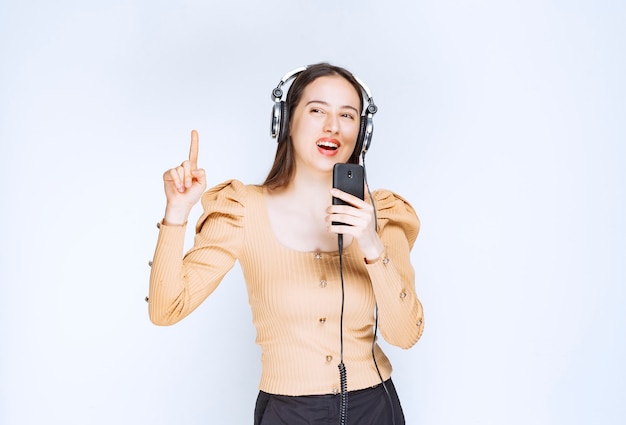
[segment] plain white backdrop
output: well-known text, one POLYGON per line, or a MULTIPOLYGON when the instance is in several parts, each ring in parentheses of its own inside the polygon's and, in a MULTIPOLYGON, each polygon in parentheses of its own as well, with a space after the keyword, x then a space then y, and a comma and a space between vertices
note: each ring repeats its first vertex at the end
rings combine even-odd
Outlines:
POLYGON ((213 185, 232 177, 254 184, 263 181, 273 158, 276 143, 269 137, 270 92, 286 71, 323 60, 347 67, 370 86, 378 107, 373 145, 366 159, 370 186, 391 188, 410 200, 422 219, 422 231, 413 252, 417 288, 425 308, 427 329, 419 343, 408 351, 386 346, 409 425, 622 424, 626 422, 625 263, 626 58, 625 3, 616 0, 348 1, 67 1, 1 0, 0 13, 0 423, 9 425, 54 424, 250 424, 261 366, 242 276, 237 265, 214 294, 191 316, 173 327, 161 328, 149 323, 145 301, 151 257, 164 207, 161 173, 185 159, 192 127, 200 133, 200 161, 213 185))

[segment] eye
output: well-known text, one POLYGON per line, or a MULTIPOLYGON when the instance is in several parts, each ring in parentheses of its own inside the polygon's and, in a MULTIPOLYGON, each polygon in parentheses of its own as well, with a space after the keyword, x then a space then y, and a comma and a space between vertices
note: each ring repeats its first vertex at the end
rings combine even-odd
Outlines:
POLYGON ((343 112, 342 117, 347 118, 353 120, 355 119, 353 114, 348 113, 344 113, 343 112))
POLYGON ((311 108, 310 112, 316 114, 320 114, 324 112, 321 109, 317 108, 311 108))

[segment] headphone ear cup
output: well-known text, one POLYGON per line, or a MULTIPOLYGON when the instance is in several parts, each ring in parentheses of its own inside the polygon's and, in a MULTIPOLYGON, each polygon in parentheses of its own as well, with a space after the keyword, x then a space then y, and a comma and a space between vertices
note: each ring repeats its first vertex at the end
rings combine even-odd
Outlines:
POLYGON ((357 147, 359 147, 359 150, 362 149, 364 140, 365 139, 367 123, 367 117, 365 116, 361 116, 360 119, 359 133, 357 139, 357 147))
POLYGON ((280 101, 280 127, 279 132, 276 140, 280 143, 288 137, 289 131, 289 110, 285 101, 280 101))
POLYGON ((369 150, 372 139, 373 133, 373 120, 371 115, 366 115, 361 118, 361 133, 362 131, 361 148, 362 152, 366 152, 369 150))
POLYGON ((270 134, 272 138, 278 139, 280 130, 281 107, 279 103, 274 103, 273 108, 272 106, 271 121, 270 134))
POLYGON ((357 138, 358 155, 360 155, 365 146, 364 145, 367 134, 367 129, 368 117, 366 116, 361 116, 360 121, 359 134, 357 138))
POLYGON ((361 116, 360 121, 359 128, 359 132, 356 141, 355 147, 351 156, 348 162, 351 163, 358 164, 360 161, 360 157, 363 147, 364 139, 366 135, 367 121, 367 116, 361 116))

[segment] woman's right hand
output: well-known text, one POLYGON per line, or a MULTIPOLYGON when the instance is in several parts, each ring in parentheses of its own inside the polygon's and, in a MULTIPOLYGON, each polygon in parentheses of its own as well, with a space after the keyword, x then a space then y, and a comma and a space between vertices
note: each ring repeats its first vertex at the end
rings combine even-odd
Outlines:
POLYGON ((181 225, 185 223, 192 208, 199 200, 206 189, 206 178, 204 169, 198 168, 197 164, 199 147, 198 134, 196 130, 192 130, 191 135, 191 141, 189 155, 189 159, 182 162, 181 165, 166 171, 163 176, 165 194, 167 199, 167 203, 164 220, 164 224, 177 225, 181 225))

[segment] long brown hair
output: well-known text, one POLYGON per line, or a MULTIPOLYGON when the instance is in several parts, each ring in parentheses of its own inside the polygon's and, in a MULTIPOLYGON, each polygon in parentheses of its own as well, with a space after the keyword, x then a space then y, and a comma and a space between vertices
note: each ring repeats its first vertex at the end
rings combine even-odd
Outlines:
MULTIPOLYGON (((311 83, 318 78, 328 76, 341 76, 353 85, 359 96, 362 109, 363 106, 363 92, 361 86, 352 74, 346 69, 326 63, 319 63, 309 66, 295 78, 287 94, 286 101, 287 117, 288 121, 285 128, 289 128, 291 120, 291 111, 295 110, 302 96, 304 89, 311 83)), ((268 189, 273 190, 287 185, 291 180, 295 171, 295 158, 292 140, 288 131, 281 132, 276 153, 274 162, 270 171, 263 184, 268 189)), ((361 143, 358 142, 348 162, 351 163, 358 163, 361 150, 361 143)))

